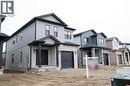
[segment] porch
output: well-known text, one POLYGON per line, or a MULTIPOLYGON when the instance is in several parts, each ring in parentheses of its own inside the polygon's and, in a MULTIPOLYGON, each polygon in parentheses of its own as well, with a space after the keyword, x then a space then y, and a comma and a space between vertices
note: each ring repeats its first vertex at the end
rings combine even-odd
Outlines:
MULTIPOLYGON (((103 65, 110 65, 110 53, 109 53, 109 49, 106 48, 104 47, 96 46, 96 45, 95 46, 93 45, 93 46, 86 46, 86 47, 83 47, 79 49, 81 50, 81 55, 82 55, 82 57, 85 57, 85 55, 88 55, 88 57, 98 57, 98 63, 103 65)), ((85 61, 83 60, 83 65, 85 65, 85 61)), ((82 58, 83 59, 83 58, 82 58)))

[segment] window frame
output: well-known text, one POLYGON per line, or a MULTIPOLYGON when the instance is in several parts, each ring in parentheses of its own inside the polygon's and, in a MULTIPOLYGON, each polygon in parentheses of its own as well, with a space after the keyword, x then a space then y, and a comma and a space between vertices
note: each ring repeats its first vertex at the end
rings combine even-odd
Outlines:
POLYGON ((58 37, 58 27, 54 26, 53 28, 54 32, 53 35, 54 33, 54 37, 58 37), (56 31, 54 30, 57 29, 56 31))
POLYGON ((71 38, 72 34, 71 36, 71 31, 69 31, 65 30, 65 34, 63 35, 65 35, 65 39, 71 39, 72 37, 71 38))
POLYGON ((104 39, 102 38, 100 38, 98 39, 100 44, 103 44, 104 43, 104 39))
POLYGON ((84 43, 90 43, 90 38, 86 37, 84 37, 84 43))
POLYGON ((11 54, 11 63, 14 63, 14 54, 11 54))
POLYGON ((46 36, 50 35, 50 26, 51 25, 45 25, 45 36, 46 36), (47 29, 47 26, 49 27, 48 31, 47 29))
POLYGON ((20 63, 22 63, 23 57, 23 52, 21 50, 20 55, 20 63))

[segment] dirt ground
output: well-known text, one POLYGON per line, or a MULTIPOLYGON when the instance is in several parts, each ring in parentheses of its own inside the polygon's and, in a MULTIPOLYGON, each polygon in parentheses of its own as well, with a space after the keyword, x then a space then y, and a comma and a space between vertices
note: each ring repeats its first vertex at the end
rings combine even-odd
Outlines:
POLYGON ((95 71, 89 71, 90 75, 90 78, 88 79, 86 79, 86 73, 85 68, 73 69, 65 69, 60 71, 44 72, 39 72, 31 73, 33 72, 21 73, 6 73, 0 76, 0 86, 111 86, 111 78, 114 74, 115 76, 115 67, 110 67, 106 68, 107 67, 100 69, 94 72, 95 71))

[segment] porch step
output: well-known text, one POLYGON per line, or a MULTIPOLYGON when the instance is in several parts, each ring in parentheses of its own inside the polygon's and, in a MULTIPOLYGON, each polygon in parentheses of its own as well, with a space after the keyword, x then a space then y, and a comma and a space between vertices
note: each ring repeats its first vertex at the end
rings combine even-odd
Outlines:
POLYGON ((61 68, 52 66, 49 66, 45 67, 37 68, 33 68, 29 71, 33 73, 40 72, 54 72, 60 70, 60 69, 61 68))

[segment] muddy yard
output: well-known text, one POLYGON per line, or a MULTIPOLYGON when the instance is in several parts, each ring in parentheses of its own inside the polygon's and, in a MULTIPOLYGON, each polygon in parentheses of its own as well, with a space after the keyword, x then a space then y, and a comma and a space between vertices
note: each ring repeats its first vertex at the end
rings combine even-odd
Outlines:
POLYGON ((99 70, 94 72, 92 70, 90 74, 91 74, 89 79, 86 79, 86 72, 84 68, 76 69, 66 69, 59 71, 43 72, 35 72, 19 73, 6 73, 0 76, 0 86, 111 86, 111 78, 114 74, 115 76, 115 67, 113 67, 105 68, 107 67, 100 69, 99 70))

